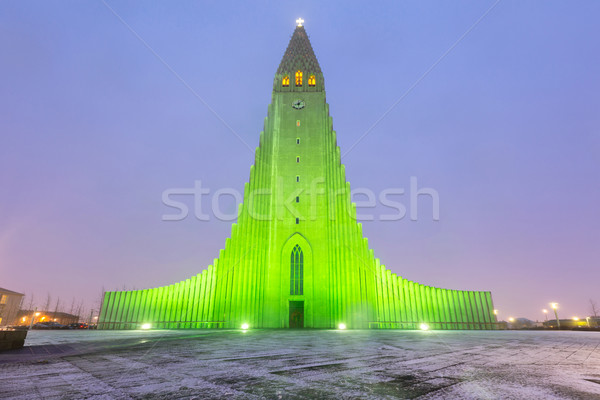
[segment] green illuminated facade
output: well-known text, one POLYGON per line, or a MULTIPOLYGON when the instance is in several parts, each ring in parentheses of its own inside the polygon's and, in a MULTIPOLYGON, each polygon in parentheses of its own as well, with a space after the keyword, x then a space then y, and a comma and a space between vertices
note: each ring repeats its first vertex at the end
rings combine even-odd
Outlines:
POLYGON ((219 255, 210 266, 197 275, 172 285, 143 290, 106 292, 99 318, 99 329, 136 329, 145 324, 153 328, 239 328, 245 323, 251 328, 337 328, 341 323, 350 328, 418 329, 423 322, 433 329, 495 329, 496 321, 490 292, 450 290, 422 285, 391 273, 374 255, 356 220, 356 210, 350 199, 350 185, 346 180, 324 90, 324 78, 304 28, 298 25, 291 39, 274 79, 272 99, 247 183, 237 222, 219 255))

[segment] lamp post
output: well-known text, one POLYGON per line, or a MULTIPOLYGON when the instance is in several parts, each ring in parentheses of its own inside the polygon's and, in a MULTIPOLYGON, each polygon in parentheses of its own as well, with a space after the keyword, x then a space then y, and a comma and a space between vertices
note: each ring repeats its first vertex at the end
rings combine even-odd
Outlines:
POLYGON ((547 317, 548 311, 547 309, 543 309, 542 312, 543 312, 545 316, 545 320, 547 323, 548 319, 548 315, 547 317))
POLYGON ((550 303, 551 306, 554 311, 555 316, 557 323, 557 329, 560 329, 560 322, 557 311, 558 307, 558 303, 550 303))

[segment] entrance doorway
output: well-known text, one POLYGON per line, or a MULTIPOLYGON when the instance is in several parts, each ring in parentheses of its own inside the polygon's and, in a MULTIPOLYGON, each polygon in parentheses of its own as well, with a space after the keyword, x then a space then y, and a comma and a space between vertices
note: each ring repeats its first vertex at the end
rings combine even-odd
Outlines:
POLYGON ((304 301, 289 301, 289 328, 304 328, 304 301))

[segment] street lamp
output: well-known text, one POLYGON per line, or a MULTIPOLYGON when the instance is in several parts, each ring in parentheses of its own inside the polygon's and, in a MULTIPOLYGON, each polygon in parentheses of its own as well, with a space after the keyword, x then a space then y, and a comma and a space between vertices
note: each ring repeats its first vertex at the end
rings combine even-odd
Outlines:
POLYGON ((557 311, 558 307, 558 303, 553 303, 555 302, 551 303, 550 302, 551 307, 554 311, 555 316, 557 323, 557 329, 560 329, 560 322, 557 311))
POLYGON ((543 312, 545 316, 545 320, 547 323, 548 319, 548 315, 547 317, 548 311, 547 309, 543 309, 542 312, 543 312))
POLYGON ((510 317, 507 319, 509 323, 509 329, 513 329, 514 328, 513 324, 515 321, 516 320, 512 317, 510 317))

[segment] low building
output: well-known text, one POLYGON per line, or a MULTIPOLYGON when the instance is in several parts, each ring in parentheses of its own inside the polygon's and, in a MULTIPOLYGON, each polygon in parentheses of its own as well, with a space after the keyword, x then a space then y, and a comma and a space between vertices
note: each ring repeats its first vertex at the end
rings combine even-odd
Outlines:
POLYGON ((66 325, 79 322, 79 316, 67 313, 61 312, 44 311, 30 310, 19 310, 17 317, 17 321, 16 325, 29 325, 32 323, 31 320, 33 317, 33 324, 40 323, 54 322, 62 325, 66 325))
POLYGON ((12 325, 17 317, 22 301, 24 297, 24 294, 12 291, 4 288, 0 288, 0 326, 12 325))
MULTIPOLYGON (((589 318, 565 319, 559 319, 561 329, 586 328, 594 328, 600 326, 600 318, 596 317, 587 317, 589 318)), ((543 324, 545 328, 550 328, 557 329, 557 323, 556 319, 552 319, 544 322, 543 324)))

